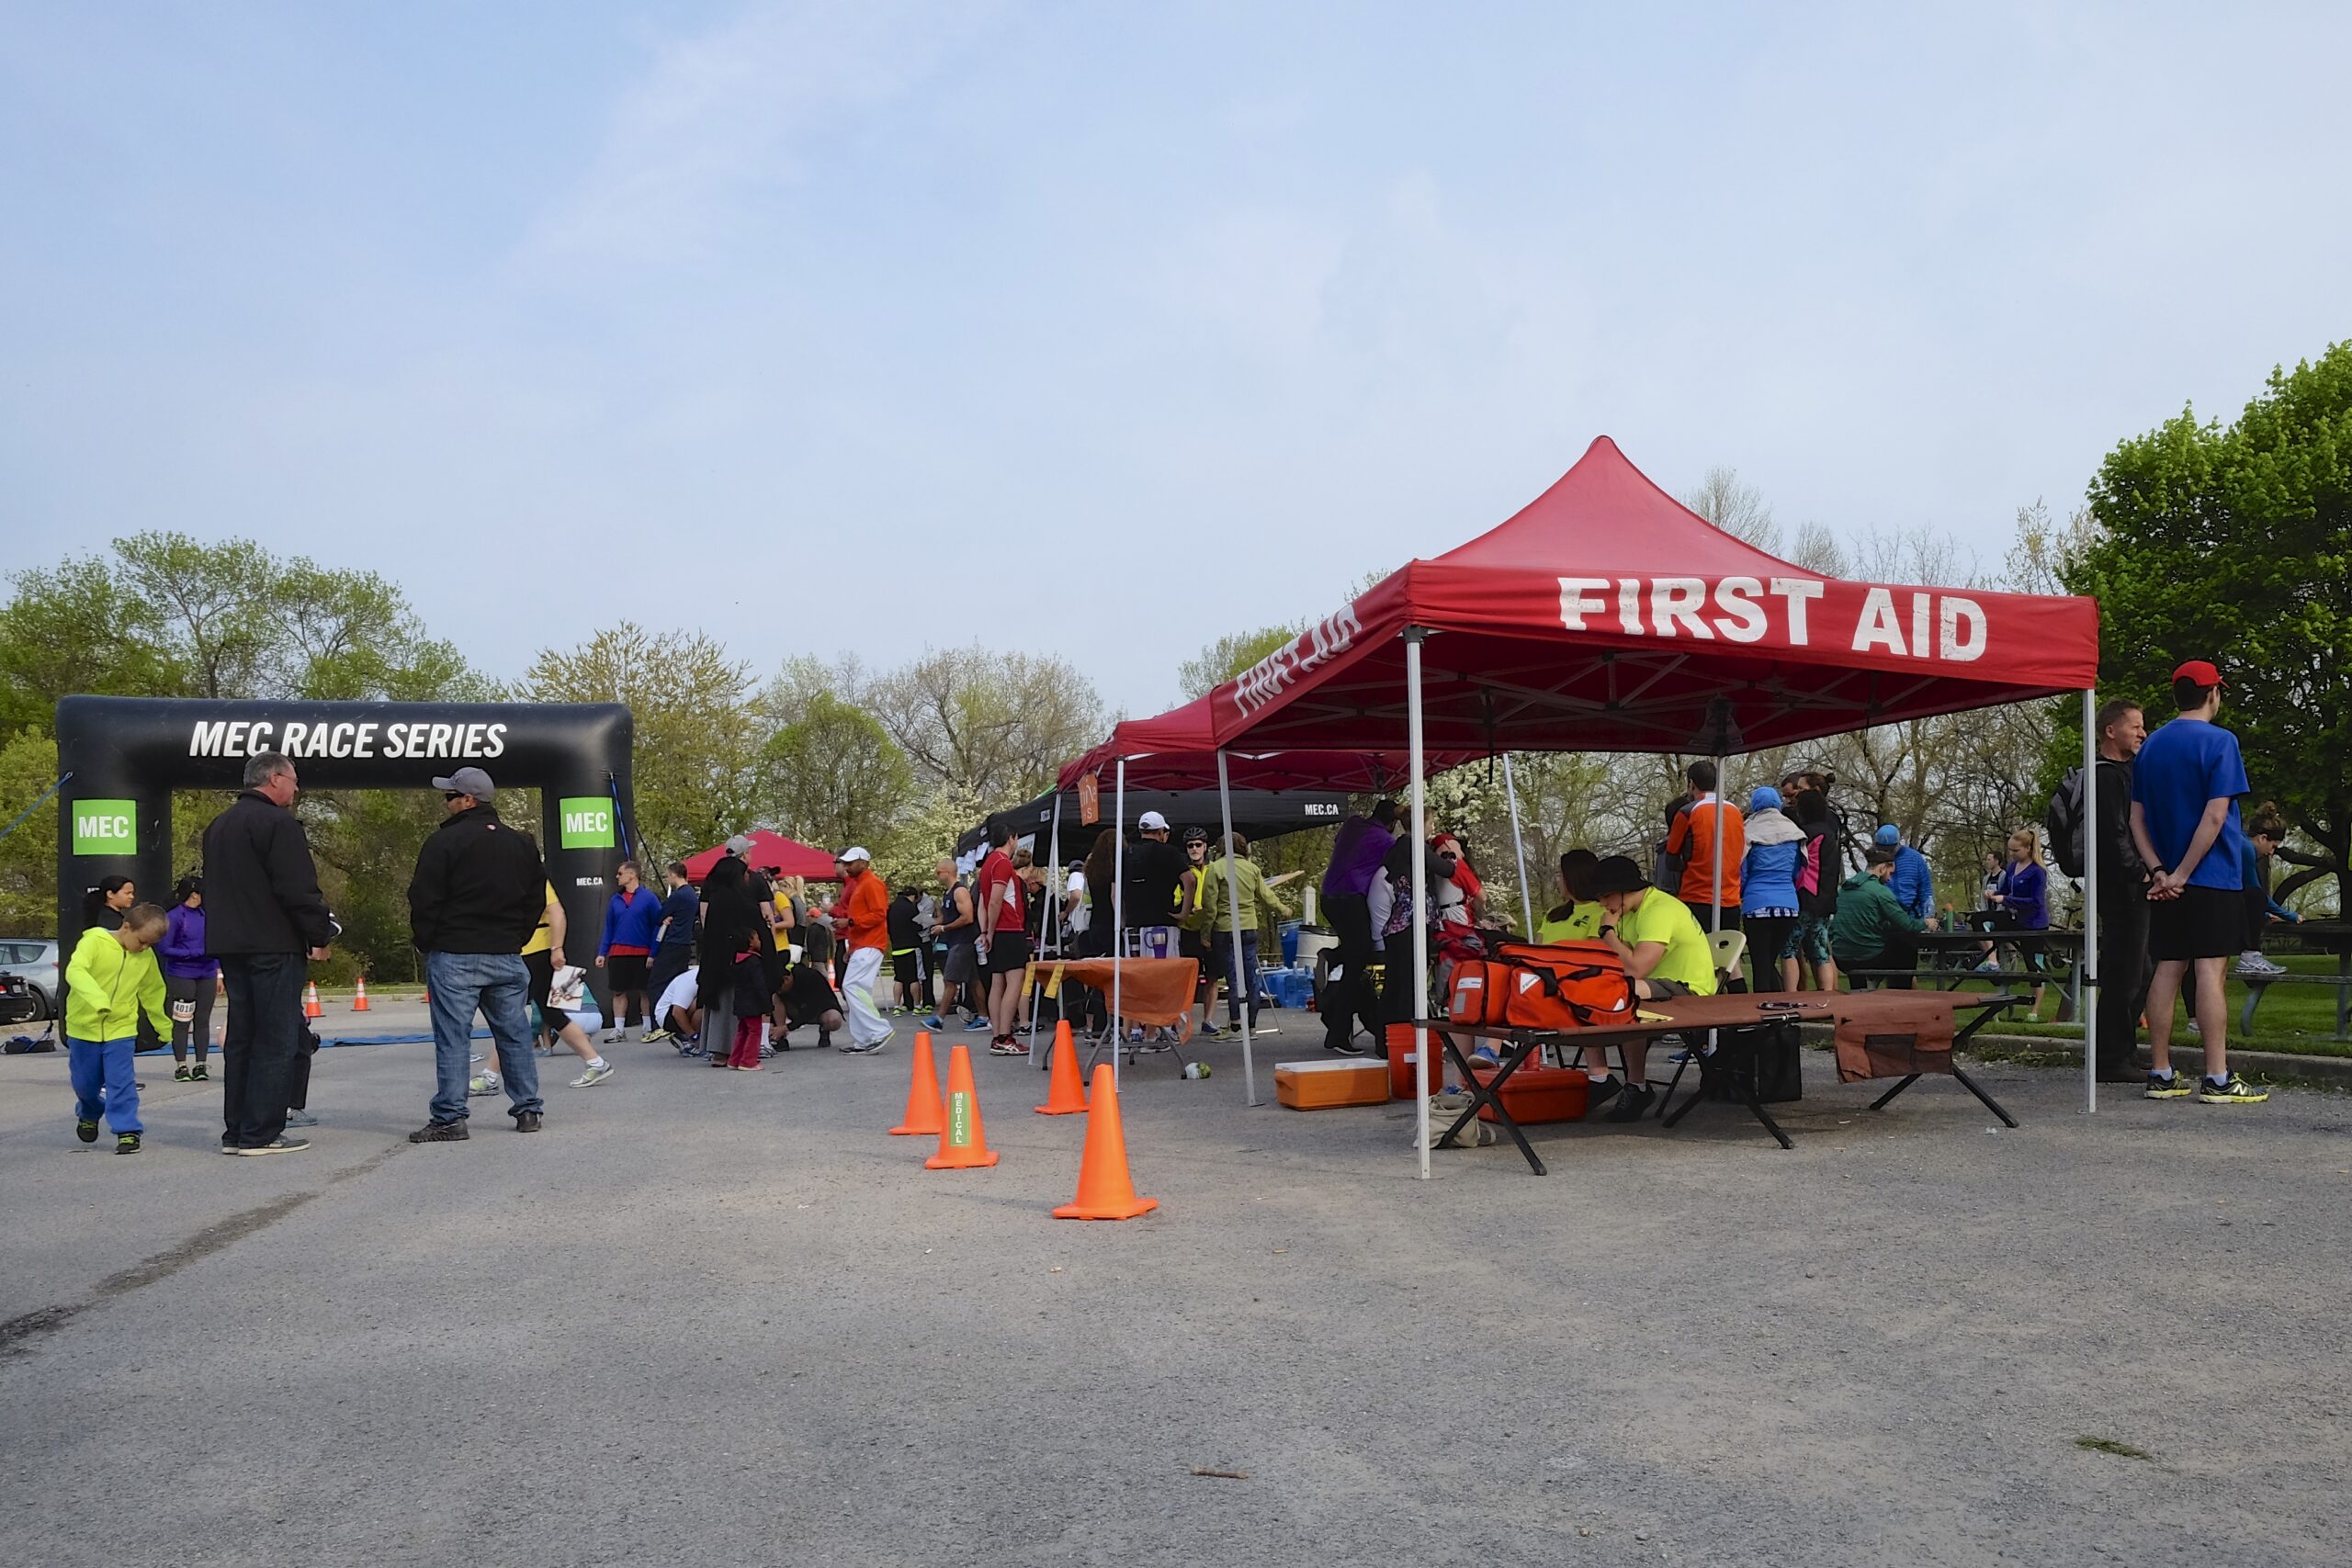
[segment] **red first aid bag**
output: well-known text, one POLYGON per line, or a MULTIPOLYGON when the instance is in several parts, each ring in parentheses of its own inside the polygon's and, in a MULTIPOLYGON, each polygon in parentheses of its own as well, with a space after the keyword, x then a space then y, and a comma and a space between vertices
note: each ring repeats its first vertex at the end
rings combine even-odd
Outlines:
POLYGON ((1459 1023, 1521 1029, 1566 1030, 1631 1021, 1634 1015, 1633 987, 1620 954, 1605 942, 1589 941, 1550 944, 1500 942, 1490 959, 1457 964, 1449 983, 1448 1018, 1459 1023))

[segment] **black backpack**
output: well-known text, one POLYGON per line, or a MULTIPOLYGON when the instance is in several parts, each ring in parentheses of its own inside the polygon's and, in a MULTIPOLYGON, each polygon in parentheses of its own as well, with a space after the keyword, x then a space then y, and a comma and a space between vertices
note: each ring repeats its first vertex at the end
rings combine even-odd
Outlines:
POLYGON ((2043 821, 2044 836, 2052 857, 2064 874, 2073 879, 2084 875, 2085 776, 2080 766, 2067 770, 2047 805, 2043 821))

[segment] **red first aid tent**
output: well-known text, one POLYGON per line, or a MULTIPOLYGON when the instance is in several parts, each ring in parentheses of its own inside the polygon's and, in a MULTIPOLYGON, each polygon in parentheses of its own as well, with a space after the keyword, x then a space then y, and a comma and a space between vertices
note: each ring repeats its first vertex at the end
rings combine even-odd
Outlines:
MULTIPOLYGON (((1374 749, 1402 757, 1413 791, 1413 833, 1424 832, 1420 782, 1431 759, 1531 750, 1668 751, 1730 756, 1882 724, 2080 691, 2085 704, 2085 768, 2092 763, 2098 619, 2095 600, 1830 580, 1731 537, 1666 494, 1601 435, 1558 481, 1503 524, 1432 559, 1416 559, 1208 696, 1162 716, 1123 726, 1087 762, 1147 752, 1173 738, 1233 756, 1374 749)), ((2096 998, 2096 865, 2086 874, 2086 1026, 2096 998)))
MULTIPOLYGON (((781 874, 812 880, 839 880, 841 875, 831 854, 766 829, 755 829, 749 834, 752 846, 741 857, 756 871, 775 867, 781 874)), ((690 882, 699 886, 726 852, 724 845, 715 846, 688 858, 684 863, 690 882)))

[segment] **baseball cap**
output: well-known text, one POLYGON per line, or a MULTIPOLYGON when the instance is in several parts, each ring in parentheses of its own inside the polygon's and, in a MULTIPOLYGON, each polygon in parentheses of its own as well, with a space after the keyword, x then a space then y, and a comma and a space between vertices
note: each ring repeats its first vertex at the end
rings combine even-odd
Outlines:
POLYGON ((1894 846, 1900 843, 1900 831, 1898 826, 1892 824, 1883 824, 1876 829, 1875 841, 1878 845, 1888 846, 1894 846))
POLYGON ((487 773, 478 767, 458 768, 449 777, 437 777, 431 780, 433 788, 445 792, 462 794, 479 800, 489 800, 494 797, 495 786, 487 773))
POLYGON ((1170 825, 1165 817, 1158 811, 1147 811, 1141 815, 1138 825, 1139 830, 1146 831, 1168 830, 1170 825))
POLYGON ((740 833, 729 838, 725 841, 724 848, 729 853, 739 857, 748 852, 753 846, 753 840, 748 835, 740 833))
POLYGON ((836 857, 836 863, 870 863, 872 856, 865 847, 854 846, 842 852, 836 857))
POLYGON ((1617 855, 1602 859, 1592 874, 1591 885, 1596 895, 1633 893, 1647 886, 1648 883, 1637 863, 1631 857, 1617 855))
POLYGON ((2175 681, 2188 680, 2201 687, 2227 686, 2215 664, 2202 660, 2185 662, 2176 669, 2171 679, 2175 681))

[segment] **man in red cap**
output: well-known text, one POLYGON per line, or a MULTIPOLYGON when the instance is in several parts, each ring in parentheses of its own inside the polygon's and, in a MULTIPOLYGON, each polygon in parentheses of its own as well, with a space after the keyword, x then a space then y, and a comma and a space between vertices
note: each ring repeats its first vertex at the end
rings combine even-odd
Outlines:
POLYGON ((2212 662, 2193 660, 2175 670, 2172 685, 2178 717, 2151 734, 2136 758, 2132 783, 2131 828, 2134 843, 2153 873, 2149 886, 2149 953, 2154 964, 2144 1006, 2150 1027, 2152 1067, 2145 1094, 2152 1099, 2195 1098, 2209 1104, 2256 1104, 2268 1098, 2228 1069, 2226 1046, 2225 965, 2243 946, 2242 831, 2236 798, 2250 789, 2235 735, 2216 724, 2224 682, 2212 662), (2206 1057, 2205 1076, 2193 1086, 2171 1068, 2170 1045, 2176 1001, 2193 969, 2192 1010, 2199 1026, 2206 1057))

